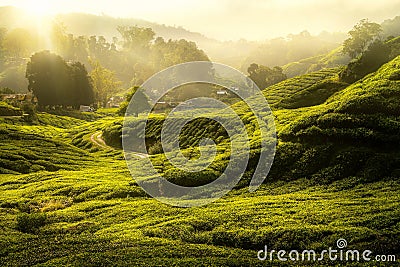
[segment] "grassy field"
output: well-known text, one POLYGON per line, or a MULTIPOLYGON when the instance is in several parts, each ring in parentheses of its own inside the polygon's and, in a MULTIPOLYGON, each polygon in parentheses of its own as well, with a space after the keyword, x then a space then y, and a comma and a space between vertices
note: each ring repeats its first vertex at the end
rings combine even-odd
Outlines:
MULTIPOLYGON (((350 86, 337 82, 337 69, 330 69, 287 80, 263 91, 273 108, 279 140, 275 162, 265 183, 254 193, 249 193, 246 180, 223 198, 206 206, 194 208, 178 208, 162 204, 146 195, 131 177, 118 142, 122 119, 114 115, 112 110, 103 110, 95 116, 72 117, 59 114, 38 113, 38 123, 32 125, 17 117, 0 118, 0 254, 0 265, 7 266, 219 266, 345 266, 400 266, 400 261, 387 263, 371 262, 305 262, 259 261, 256 253, 266 245, 273 250, 312 249, 319 251, 336 246, 336 240, 343 238, 348 241, 348 249, 371 250, 374 255, 396 255, 399 260, 400 234, 400 168, 398 151, 400 82, 395 79, 400 62, 399 58, 384 66, 377 72, 350 86), (93 141, 102 131, 105 141, 118 139, 104 147, 93 141)), ((234 107, 246 122, 248 129, 254 129, 254 119, 240 103, 234 107)), ((156 114, 149 123, 149 137, 157 138, 162 117, 156 114)), ((169 168, 163 161, 163 155, 154 155, 152 160, 165 174, 169 168)), ((217 126, 208 129, 214 139, 221 137, 221 146, 226 138, 217 126)), ((195 123, 184 130, 186 135, 195 136, 199 125, 195 123)), ((187 150, 196 142, 188 139, 187 150)), ((142 159, 138 157, 137 164, 139 173, 142 159)))

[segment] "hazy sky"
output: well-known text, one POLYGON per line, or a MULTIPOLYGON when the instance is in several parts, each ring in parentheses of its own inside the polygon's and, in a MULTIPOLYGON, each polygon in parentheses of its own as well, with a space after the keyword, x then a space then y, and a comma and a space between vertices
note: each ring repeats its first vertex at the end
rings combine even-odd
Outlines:
POLYGON ((385 19, 392 18, 400 14, 400 0, 394 0, 139 0, 110 0, 106 1, 94 0, 0 0, 0 6, 9 5, 17 6, 39 14, 63 12, 80 12, 98 14, 102 13, 113 16, 139 18, 168 25, 182 26, 192 31, 200 32, 210 37, 224 40, 244 38, 251 40, 261 40, 278 36, 285 36, 289 33, 297 33, 306 29, 315 34, 324 30, 331 31, 341 31, 346 32, 358 21, 363 18, 368 18, 372 21, 381 22, 385 19))

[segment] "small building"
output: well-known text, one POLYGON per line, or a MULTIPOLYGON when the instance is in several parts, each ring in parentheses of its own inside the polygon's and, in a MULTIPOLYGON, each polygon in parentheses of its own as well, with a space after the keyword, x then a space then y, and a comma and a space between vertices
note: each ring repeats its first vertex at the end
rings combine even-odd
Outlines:
POLYGON ((121 103, 125 100, 124 97, 120 96, 114 96, 112 97, 111 97, 107 103, 106 107, 111 108, 116 108, 120 107, 121 103))
POLYGON ((80 105, 79 110, 79 111, 84 112, 93 112, 94 110, 92 107, 84 105, 80 105))
POLYGON ((218 90, 217 93, 217 95, 228 95, 228 92, 225 90, 218 90))
POLYGON ((170 103, 163 101, 158 101, 154 106, 153 110, 156 112, 159 111, 161 112, 166 110, 167 109, 172 108, 172 105, 170 103))

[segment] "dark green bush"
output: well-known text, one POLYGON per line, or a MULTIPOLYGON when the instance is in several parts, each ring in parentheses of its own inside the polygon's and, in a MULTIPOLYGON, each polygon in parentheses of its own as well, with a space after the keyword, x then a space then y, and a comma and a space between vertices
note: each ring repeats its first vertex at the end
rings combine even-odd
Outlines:
POLYGON ((7 104, 8 103, 2 102, 0 102, 0 116, 21 116, 23 112, 20 109, 7 104))
POLYGON ((163 151, 162 145, 160 141, 155 142, 153 145, 152 145, 149 147, 148 152, 150 155, 160 154, 164 152, 163 151))
POLYGON ((24 103, 22 106, 22 108, 25 114, 28 114, 25 116, 24 114, 24 118, 26 122, 31 123, 36 123, 38 122, 38 118, 36 112, 36 107, 31 103, 24 103))
POLYGON ((47 217, 45 213, 32 213, 30 214, 26 213, 22 213, 17 216, 17 230, 18 230, 25 233, 36 233, 38 229, 46 224, 47 217))
POLYGON ((340 80, 348 83, 352 83, 375 71, 385 63, 389 61, 389 55, 391 50, 390 46, 380 41, 376 41, 375 43, 371 44, 367 51, 364 52, 362 56, 358 59, 349 63, 347 67, 339 74, 340 80))

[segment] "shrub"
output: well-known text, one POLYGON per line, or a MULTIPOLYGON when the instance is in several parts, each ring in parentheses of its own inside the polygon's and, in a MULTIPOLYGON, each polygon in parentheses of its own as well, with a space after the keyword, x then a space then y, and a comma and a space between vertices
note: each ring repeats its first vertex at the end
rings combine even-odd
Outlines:
POLYGON ((363 55, 358 59, 349 63, 347 67, 339 74, 340 80, 345 82, 352 83, 362 78, 368 74, 377 70, 381 66, 385 63, 389 61, 390 47, 386 44, 379 41, 376 41, 369 47, 367 51, 365 51, 363 55))
POLYGON ((36 112, 36 108, 33 104, 29 103, 24 103, 22 107, 23 111, 28 115, 24 117, 25 121, 27 121, 29 123, 36 123, 38 122, 38 118, 36 112))
POLYGON ((22 111, 18 108, 12 106, 4 102, 0 102, 0 116, 20 116, 22 115, 22 111))
POLYGON ((148 150, 148 153, 151 155, 159 154, 163 153, 163 150, 162 145, 160 141, 157 141, 157 142, 150 146, 148 150))
POLYGON ((46 214, 44 213, 32 213, 30 214, 26 213, 22 213, 17 216, 17 229, 22 232, 27 233, 34 233, 41 227, 45 225, 47 218, 46 214))

